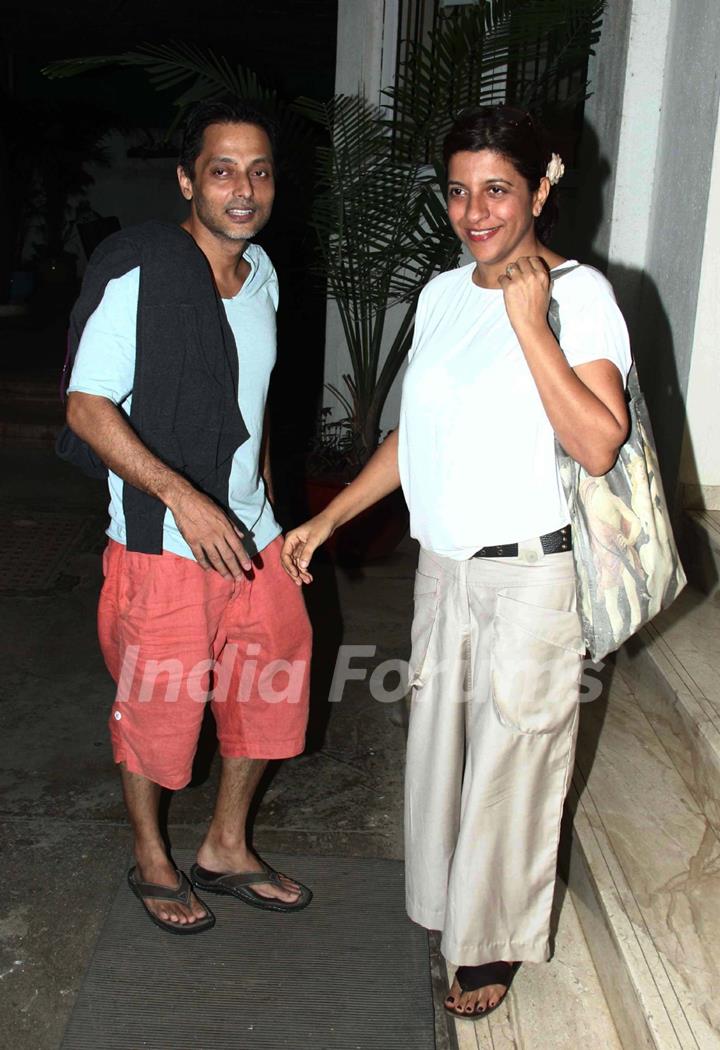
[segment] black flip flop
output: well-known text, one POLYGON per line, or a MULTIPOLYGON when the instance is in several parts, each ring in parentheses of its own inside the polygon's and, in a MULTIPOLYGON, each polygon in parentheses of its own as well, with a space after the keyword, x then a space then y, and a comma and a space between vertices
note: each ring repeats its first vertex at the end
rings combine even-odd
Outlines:
POLYGON ((134 866, 128 871, 127 880, 131 889, 141 902, 146 912, 153 923, 165 931, 180 935, 187 935, 200 933, 211 928, 215 925, 215 916, 205 904, 201 901, 206 912, 205 918, 197 920, 193 923, 184 924, 161 919, 151 911, 145 902, 145 898, 173 901, 189 907, 191 901, 192 887, 186 875, 178 870, 178 886, 174 888, 140 881, 135 874, 138 869, 134 866))
POLYGON ((504 1002, 515 975, 521 964, 520 962, 509 963, 502 961, 498 961, 474 966, 459 966, 456 971, 455 976, 463 992, 475 991, 487 986, 499 984, 506 987, 506 991, 496 1004, 483 1010, 470 1013, 458 1010, 443 1004, 446 1011, 456 1018, 470 1021, 486 1017, 500 1006, 504 1002))
POLYGON ((233 896, 247 904, 260 909, 282 913, 299 911, 304 908, 311 902, 313 895, 310 889, 293 880, 299 888, 301 894, 295 902, 290 903, 267 897, 250 888, 253 884, 270 883, 282 886, 281 875, 262 861, 264 871, 258 872, 218 873, 193 864, 190 870, 190 878, 194 886, 208 892, 233 896))

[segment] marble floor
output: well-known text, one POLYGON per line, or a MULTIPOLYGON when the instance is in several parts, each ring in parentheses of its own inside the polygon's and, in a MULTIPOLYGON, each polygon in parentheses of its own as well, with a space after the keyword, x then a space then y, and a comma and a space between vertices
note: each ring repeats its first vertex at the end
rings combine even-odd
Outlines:
POLYGON ((637 703, 628 671, 616 669, 605 695, 583 709, 575 783, 580 800, 575 833, 593 843, 585 851, 607 908, 617 911, 611 919, 640 1002, 658 1046, 712 1050, 720 1048, 720 839, 680 774, 651 721, 637 703))
POLYGON ((571 895, 561 887, 557 900, 557 925, 555 953, 549 964, 521 966, 505 1002, 490 1017, 474 1022, 456 1021, 458 1050, 575 1050, 580 1047, 591 1047, 600 1050, 624 1050, 620 1042, 582 931, 571 895))

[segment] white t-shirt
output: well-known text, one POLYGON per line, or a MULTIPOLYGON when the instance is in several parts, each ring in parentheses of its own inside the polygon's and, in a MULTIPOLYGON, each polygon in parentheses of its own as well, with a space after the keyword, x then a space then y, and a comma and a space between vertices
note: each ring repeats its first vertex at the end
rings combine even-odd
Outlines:
MULTIPOLYGON (((249 243, 244 256, 250 266, 250 272, 236 297, 222 300, 236 343, 239 365, 238 404, 250 437, 235 452, 231 467, 228 493, 229 505, 252 535, 259 552, 275 539, 281 531, 267 497, 260 467, 260 455, 265 407, 270 377, 276 358, 276 313, 278 302, 277 276, 268 256, 258 244, 249 243)), ((135 268, 108 282, 102 300, 85 325, 74 364, 68 392, 78 391, 106 397, 130 415, 135 370, 137 317, 140 277, 140 268, 135 268)), ((122 544, 126 543, 122 478, 109 471, 110 513, 109 537, 122 544)), ((163 549, 190 559, 195 557, 179 531, 170 510, 166 510, 163 525, 163 549)))
MULTIPOLYGON (((413 340, 403 384, 399 431, 399 467, 403 491, 410 510, 411 533, 425 549, 456 560, 470 558, 480 547, 515 542, 549 533, 568 523, 569 513, 556 465, 553 431, 519 343, 507 317, 502 290, 479 288, 472 280, 474 262, 434 278, 420 294, 413 340)), ((594 268, 584 265, 560 275, 571 261, 558 268, 552 292, 560 310, 562 350, 572 367, 603 358, 615 363, 625 383, 631 363, 628 333, 608 280, 594 268)))

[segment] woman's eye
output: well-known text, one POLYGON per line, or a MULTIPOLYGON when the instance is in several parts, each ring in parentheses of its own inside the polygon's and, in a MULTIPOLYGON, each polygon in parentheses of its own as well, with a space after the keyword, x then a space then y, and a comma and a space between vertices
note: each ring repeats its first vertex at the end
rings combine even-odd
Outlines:
POLYGON ((489 188, 490 194, 494 196, 499 196, 504 195, 506 191, 503 187, 497 186, 493 186, 489 188))
POLYGON ((460 187, 451 187, 449 191, 449 197, 456 197, 461 196, 463 192, 460 187))

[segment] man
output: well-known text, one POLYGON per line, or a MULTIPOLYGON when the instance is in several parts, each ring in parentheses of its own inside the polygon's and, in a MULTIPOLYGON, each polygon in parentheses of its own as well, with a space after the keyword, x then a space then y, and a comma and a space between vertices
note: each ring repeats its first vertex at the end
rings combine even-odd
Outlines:
POLYGON ((153 222, 108 237, 92 258, 71 325, 79 342, 68 392, 68 425, 109 467, 110 521, 98 618, 101 649, 118 687, 110 721, 114 758, 120 765, 124 798, 133 832, 135 861, 127 879, 154 923, 173 933, 196 933, 213 926, 214 918, 167 856, 157 819, 161 788, 177 789, 187 785, 208 692, 217 726, 222 768, 215 812, 190 873, 194 884, 268 910, 290 911, 307 905, 311 891, 268 867, 247 847, 245 826, 249 805, 267 761, 302 752, 307 718, 310 630, 304 605, 280 565, 281 534, 272 510, 266 419, 267 388, 275 357, 276 274, 265 252, 251 240, 269 220, 275 191, 272 128, 263 116, 242 105, 203 103, 187 119, 177 174, 181 191, 191 208, 182 228, 153 222))

